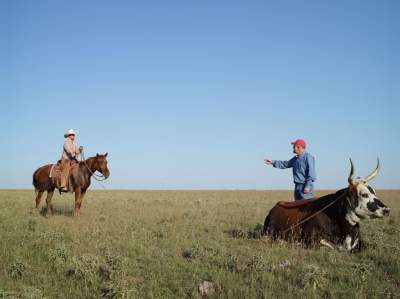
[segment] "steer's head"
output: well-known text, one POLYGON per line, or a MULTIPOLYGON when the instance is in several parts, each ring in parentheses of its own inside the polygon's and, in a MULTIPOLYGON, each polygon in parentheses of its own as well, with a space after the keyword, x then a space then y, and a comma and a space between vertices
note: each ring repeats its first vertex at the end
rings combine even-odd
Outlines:
POLYGON ((379 168, 380 164, 378 159, 376 168, 372 172, 371 174, 364 178, 353 178, 354 174, 354 164, 350 158, 351 168, 350 174, 348 179, 349 185, 349 197, 350 205, 353 211, 361 218, 379 218, 389 215, 390 209, 381 202, 377 196, 375 190, 367 183, 377 175, 379 168))

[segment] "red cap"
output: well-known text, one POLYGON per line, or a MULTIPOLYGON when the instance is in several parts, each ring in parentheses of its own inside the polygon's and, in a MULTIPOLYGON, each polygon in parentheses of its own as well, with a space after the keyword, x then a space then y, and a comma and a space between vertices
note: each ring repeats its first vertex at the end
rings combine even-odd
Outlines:
POLYGON ((306 148, 306 144, 304 140, 302 139, 298 139, 290 143, 293 145, 299 145, 303 147, 304 148, 306 148))

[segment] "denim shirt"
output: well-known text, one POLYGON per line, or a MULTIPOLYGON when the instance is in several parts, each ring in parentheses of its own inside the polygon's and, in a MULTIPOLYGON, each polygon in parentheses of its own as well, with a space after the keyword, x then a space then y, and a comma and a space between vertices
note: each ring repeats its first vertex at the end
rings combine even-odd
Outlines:
POLYGON ((313 182, 316 181, 315 159, 312 155, 307 152, 303 152, 300 156, 295 156, 291 159, 287 161, 283 161, 273 160, 272 167, 283 169, 292 168, 293 175, 293 179, 295 184, 306 184, 306 188, 311 188, 313 182))

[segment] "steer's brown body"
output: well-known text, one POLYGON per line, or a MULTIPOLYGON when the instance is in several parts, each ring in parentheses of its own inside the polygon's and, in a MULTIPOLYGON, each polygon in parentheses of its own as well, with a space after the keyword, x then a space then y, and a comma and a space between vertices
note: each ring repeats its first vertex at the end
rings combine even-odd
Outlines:
POLYGON ((264 225, 264 234, 270 235, 274 238, 282 238, 287 240, 291 239, 300 240, 309 245, 315 242, 319 242, 318 239, 322 237, 331 241, 345 237, 349 230, 345 220, 346 206, 345 198, 347 190, 346 188, 335 193, 320 198, 296 201, 294 202, 278 202, 271 210, 266 218, 264 225))

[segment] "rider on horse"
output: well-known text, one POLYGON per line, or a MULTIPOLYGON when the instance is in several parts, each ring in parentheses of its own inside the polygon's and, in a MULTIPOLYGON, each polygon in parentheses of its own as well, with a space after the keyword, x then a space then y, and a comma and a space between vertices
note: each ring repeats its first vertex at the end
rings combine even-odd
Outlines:
POLYGON ((63 151, 61 159, 61 167, 62 171, 61 176, 61 184, 60 189, 64 192, 68 192, 67 183, 71 167, 71 163, 73 163, 73 161, 77 162, 77 156, 83 152, 83 146, 78 147, 75 141, 75 136, 76 134, 73 129, 69 129, 64 135, 66 139, 63 146, 63 151))

